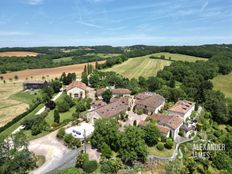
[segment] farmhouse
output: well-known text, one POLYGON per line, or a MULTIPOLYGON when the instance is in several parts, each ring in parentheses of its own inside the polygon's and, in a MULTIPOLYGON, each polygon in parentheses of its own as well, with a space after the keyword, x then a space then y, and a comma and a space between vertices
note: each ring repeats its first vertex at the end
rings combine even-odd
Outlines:
POLYGON ((75 81, 73 82, 64 88, 64 91, 66 91, 68 95, 69 95, 74 98, 74 97, 81 98, 85 98, 86 96, 86 92, 87 86, 83 83, 79 81, 75 81))
POLYGON ((144 113, 150 115, 154 113, 158 113, 164 105, 165 103, 165 99, 161 95, 152 93, 141 93, 135 96, 135 109, 136 111, 140 111, 140 110, 144 113))
POLYGON ((24 81, 23 84, 23 89, 26 90, 33 90, 40 89, 46 86, 47 82, 43 80, 26 80, 28 81, 24 81))
MULTIPOLYGON (((176 115, 171 115, 167 116, 162 114, 154 114, 149 118, 157 120, 158 125, 161 126, 165 127, 170 128, 170 133, 171 137, 173 137, 174 140, 177 136, 179 132, 180 128, 183 124, 183 121, 181 117, 176 115)), ((163 128, 159 127, 162 129, 165 129, 163 128)), ((168 130, 167 128, 166 130, 168 130)))
POLYGON ((178 115, 184 119, 184 122, 191 114, 193 110, 194 112, 195 107, 195 103, 185 100, 180 100, 176 103, 175 104, 175 105, 168 110, 168 113, 171 115, 178 115))
MULTIPOLYGON (((112 97, 123 97, 130 96, 131 92, 131 91, 125 88, 117 88, 115 89, 111 89, 112 95, 112 97)), ((102 99, 102 94, 108 89, 104 88, 100 88, 102 89, 98 89, 96 92, 96 96, 97 94, 98 99, 102 99)))
POLYGON ((86 114, 88 120, 93 123, 94 121, 95 120, 101 118, 110 118, 116 116, 118 116, 120 113, 125 112, 129 109, 129 99, 125 97, 123 97, 116 101, 108 104, 90 112, 86 114))

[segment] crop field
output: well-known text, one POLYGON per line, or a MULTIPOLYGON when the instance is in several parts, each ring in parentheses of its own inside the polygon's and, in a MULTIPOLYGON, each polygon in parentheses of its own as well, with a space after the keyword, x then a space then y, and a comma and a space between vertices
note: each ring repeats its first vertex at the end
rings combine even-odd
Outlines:
POLYGON ((153 56, 160 57, 161 55, 165 56, 165 59, 169 60, 170 57, 172 59, 170 60, 179 61, 183 61, 194 62, 198 60, 207 61, 207 59, 205 58, 198 57, 186 55, 181 54, 177 54, 165 52, 160 52, 162 53, 156 53, 151 55, 153 56))
POLYGON ((166 60, 154 59, 150 59, 149 56, 151 55, 146 55, 148 56, 144 56, 136 58, 132 58, 122 63, 122 64, 117 65, 102 71, 113 71, 118 73, 130 79, 133 78, 137 78, 140 76, 147 77, 151 76, 155 76, 159 70, 163 69, 165 66, 169 66, 171 63, 171 61, 166 60))
POLYGON ((226 97, 231 98, 232 98, 232 73, 231 73, 227 75, 219 75, 217 76, 212 80, 213 84, 215 90, 219 90, 224 93, 226 97))
MULTIPOLYGON (((35 69, 23 70, 21 71, 11 72, 4 74, 0 74, 5 80, 14 79, 15 76, 17 75, 20 80, 31 79, 35 80, 36 79, 40 80, 40 79, 44 78, 47 80, 57 77, 58 77, 64 72, 68 73, 72 73, 74 72, 80 77, 84 69, 84 66, 88 63, 84 63, 82 64, 78 64, 66 66, 64 66, 53 68, 35 69)), ((92 62, 88 64, 90 64, 95 65, 95 62, 92 62)), ((104 61, 99 61, 99 63, 102 63, 106 61, 104 61)))
POLYGON ((33 52, 21 51, 11 51, 7 52, 0 52, 0 57, 5 57, 3 56, 8 57, 14 57, 12 56, 19 57, 32 56, 36 56, 40 53, 33 52))
POLYGON ((25 102, 15 100, 10 98, 10 96, 22 90, 22 82, 8 83, 4 84, 3 82, 0 82, 0 127, 2 126, 11 120, 16 116, 27 110, 28 104, 24 103, 25 102))

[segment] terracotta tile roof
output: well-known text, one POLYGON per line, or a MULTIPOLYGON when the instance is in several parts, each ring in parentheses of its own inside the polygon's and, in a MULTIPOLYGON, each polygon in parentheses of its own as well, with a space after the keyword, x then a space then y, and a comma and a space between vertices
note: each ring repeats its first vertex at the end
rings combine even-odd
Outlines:
POLYGON ((86 90, 87 87, 86 84, 79 81, 75 81, 73 82, 64 88, 64 90, 68 91, 76 87, 81 89, 86 90))
POLYGON ((158 129, 159 129, 161 133, 167 134, 170 130, 170 128, 168 128, 168 127, 157 124, 158 125, 156 125, 158 129))
POLYGON ((117 89, 112 89, 112 94, 116 94, 114 95, 120 94, 118 95, 127 94, 131 94, 131 91, 129 89, 123 88, 115 88, 117 89))
MULTIPOLYGON (((131 91, 125 88, 115 88, 117 89, 113 89, 111 90, 113 95, 120 95, 127 94, 131 94, 131 91)), ((99 96, 100 96, 108 89, 104 88, 100 88, 102 89, 97 89, 96 93, 98 97, 99 96)))
POLYGON ((111 103, 96 110, 95 110, 100 116, 105 117, 112 117, 120 113, 121 112, 123 112, 127 110, 129 106, 128 105, 128 99, 126 102, 125 99, 120 99, 122 100, 119 100, 115 102, 111 103))
POLYGON ((183 124, 183 121, 181 117, 175 115, 165 116, 167 115, 157 114, 152 114, 154 115, 150 116, 150 118, 155 119, 156 119, 158 124, 160 125, 167 126, 173 129, 175 129, 179 127, 179 126, 183 124))
POLYGON ((141 100, 137 100, 136 103, 136 104, 145 106, 153 108, 156 108, 163 104, 164 101, 165 103, 165 101, 164 97, 160 96, 162 95, 156 94, 154 95, 153 95, 141 100))
POLYGON ((135 99, 138 100, 142 100, 151 96, 155 94, 154 93, 144 92, 142 93, 138 93, 140 94, 135 95, 135 99))
POLYGON ((27 80, 22 83, 24 84, 43 84, 47 82, 44 80, 27 80))
POLYGON ((91 105, 95 108, 99 108, 107 105, 107 103, 103 101, 99 100, 96 101, 91 105))
POLYGON ((176 112, 185 114, 186 113, 192 108, 194 103, 186 100, 179 100, 179 101, 175 103, 175 105, 171 107, 168 111, 176 112))

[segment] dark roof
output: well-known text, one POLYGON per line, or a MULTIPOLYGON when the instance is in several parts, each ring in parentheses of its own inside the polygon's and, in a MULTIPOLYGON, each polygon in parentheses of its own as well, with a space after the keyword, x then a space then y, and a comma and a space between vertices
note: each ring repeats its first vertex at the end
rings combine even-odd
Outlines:
MULTIPOLYGON (((113 95, 120 95, 127 94, 131 94, 131 91, 125 88, 115 88, 117 89, 112 89, 111 91, 113 95)), ((108 89, 104 88, 100 88, 102 89, 97 89, 96 94, 98 96, 100 96, 108 89)))
POLYGON ((153 108, 156 108, 163 104, 163 102, 165 102, 164 96, 163 98, 161 95, 157 94, 153 95, 152 95, 146 98, 141 100, 137 100, 136 103, 136 104, 145 106, 153 108))
POLYGON ((26 80, 28 81, 24 81, 23 84, 44 84, 47 82, 44 80, 26 80))

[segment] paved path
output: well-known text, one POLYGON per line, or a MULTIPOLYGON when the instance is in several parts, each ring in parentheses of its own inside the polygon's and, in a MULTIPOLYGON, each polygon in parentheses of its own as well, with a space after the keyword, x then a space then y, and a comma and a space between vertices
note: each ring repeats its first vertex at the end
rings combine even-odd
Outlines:
POLYGON ((43 165, 31 172, 29 173, 34 174, 44 174, 52 172, 50 171, 55 171, 63 167, 63 168, 75 165, 75 161, 77 154, 81 149, 81 148, 77 150, 72 150, 68 149, 65 145, 56 138, 56 135, 58 130, 55 131, 43 137, 30 141, 28 148, 30 151, 37 155, 41 155, 45 156, 46 161, 43 165))

